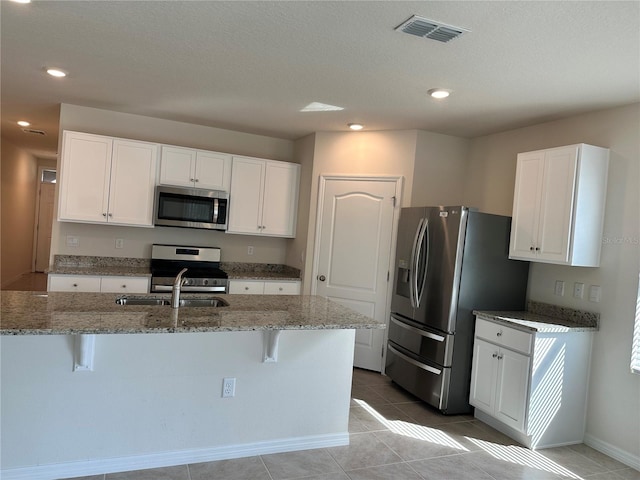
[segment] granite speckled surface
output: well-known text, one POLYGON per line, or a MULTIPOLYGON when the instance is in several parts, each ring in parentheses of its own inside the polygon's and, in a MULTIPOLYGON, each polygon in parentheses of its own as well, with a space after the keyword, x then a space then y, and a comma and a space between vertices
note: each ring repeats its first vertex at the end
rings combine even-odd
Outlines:
MULTIPOLYGON (((226 307, 209 308, 182 307, 174 310, 168 306, 121 306, 114 304, 118 294, 98 293, 35 292, 1 291, 0 335, 79 334, 130 334, 268 330, 337 329, 384 329, 386 325, 322 297, 315 296, 281 295, 221 295, 230 305, 226 307)), ((183 294, 181 298, 197 298, 203 295, 183 294)), ((167 295, 145 295, 156 297, 171 298, 167 295)))
MULTIPOLYGON (((88 275, 117 276, 151 276, 150 267, 151 259, 113 257, 65 255, 54 255, 54 265, 46 272, 53 274, 88 275)), ((266 280, 283 280, 300 281, 300 269, 280 264, 270 264, 235 262, 221 262, 220 268, 228 274, 229 279, 266 280)))
POLYGON ((473 311, 478 317, 504 324, 506 326, 514 327, 529 331, 544 333, 555 333, 589 331, 599 331, 599 313, 584 311, 538 302, 529 301, 527 307, 527 311, 473 311))

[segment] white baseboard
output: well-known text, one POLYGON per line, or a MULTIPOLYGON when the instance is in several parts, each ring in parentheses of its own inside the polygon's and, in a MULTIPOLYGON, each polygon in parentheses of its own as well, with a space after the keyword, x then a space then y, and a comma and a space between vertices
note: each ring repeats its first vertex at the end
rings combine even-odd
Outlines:
POLYGON ((0 470, 0 479, 5 480, 53 480, 61 478, 67 478, 163 467, 253 456, 260 455, 330 447, 349 445, 349 434, 345 432, 340 434, 318 435, 236 445, 149 454, 106 459, 102 459, 27 467, 0 470))
POLYGON ((639 457, 599 439, 587 433, 584 438, 584 443, 598 451, 607 455, 637 470, 640 470, 640 457, 639 457))

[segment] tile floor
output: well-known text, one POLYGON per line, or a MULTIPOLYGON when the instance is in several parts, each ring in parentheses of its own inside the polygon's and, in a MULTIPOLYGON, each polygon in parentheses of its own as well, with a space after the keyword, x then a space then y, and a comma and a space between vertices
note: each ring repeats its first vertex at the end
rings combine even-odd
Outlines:
POLYGON ((16 280, 2 288, 2 290, 23 291, 47 291, 47 274, 43 273, 39 273, 25 273, 16 280))
POLYGON ((351 414, 349 430, 351 435, 349 446, 268 455, 239 459, 84 477, 80 480, 298 480, 511 480, 640 480, 639 472, 585 445, 580 445, 535 451, 524 449, 502 434, 469 416, 443 416, 395 386, 387 378, 376 373, 354 369, 351 414))

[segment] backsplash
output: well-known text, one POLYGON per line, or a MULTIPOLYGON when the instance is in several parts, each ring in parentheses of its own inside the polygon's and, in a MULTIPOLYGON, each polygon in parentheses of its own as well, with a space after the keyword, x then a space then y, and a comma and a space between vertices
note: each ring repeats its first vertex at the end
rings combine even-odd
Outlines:
POLYGON ((555 305, 532 301, 529 301, 527 305, 527 311, 536 314, 566 320, 588 327, 592 327, 599 328, 600 313, 579 310, 555 305))

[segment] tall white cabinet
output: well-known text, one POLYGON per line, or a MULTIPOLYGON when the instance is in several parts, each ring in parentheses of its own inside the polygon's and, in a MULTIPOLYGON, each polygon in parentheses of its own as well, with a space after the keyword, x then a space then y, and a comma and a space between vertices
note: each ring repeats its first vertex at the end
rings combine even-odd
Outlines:
POLYGON ((567 146, 518 154, 515 186, 509 258, 523 260, 578 266, 599 267, 609 158, 609 149, 582 144, 567 146))
POLYGON ((232 162, 228 233, 236 233, 256 235, 288 237, 294 237, 296 221, 300 168, 298 164, 247 157, 234 156, 232 162))
POLYGON ((153 217, 154 190, 156 180, 158 149, 156 144, 70 131, 65 131, 63 135, 62 164, 60 175, 60 194, 58 220, 64 221, 141 226, 152 226, 153 217))

